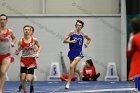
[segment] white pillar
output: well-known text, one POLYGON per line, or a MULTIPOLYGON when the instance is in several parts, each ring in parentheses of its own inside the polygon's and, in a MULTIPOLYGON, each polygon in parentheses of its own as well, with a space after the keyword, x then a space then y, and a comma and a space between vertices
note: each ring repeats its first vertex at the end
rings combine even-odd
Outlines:
POLYGON ((126 36, 127 34, 126 31, 127 33, 126 28, 126 21, 127 23, 126 18, 126 0, 121 0, 121 79, 122 81, 126 81, 127 79, 127 67, 126 52, 126 36))

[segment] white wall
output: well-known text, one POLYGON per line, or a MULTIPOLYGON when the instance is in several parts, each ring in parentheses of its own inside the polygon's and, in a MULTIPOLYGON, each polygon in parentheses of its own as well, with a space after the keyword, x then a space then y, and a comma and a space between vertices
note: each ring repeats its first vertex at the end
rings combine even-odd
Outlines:
MULTIPOLYGON (((74 29, 74 26, 77 19, 81 19, 85 22, 85 26, 83 29, 84 32, 88 34, 91 38, 92 39, 91 43, 87 49, 83 48, 83 54, 84 52, 85 56, 80 62, 78 65, 79 69, 82 61, 83 63, 87 58, 92 58, 97 70, 97 72, 101 72, 101 77, 98 79, 103 81, 106 73, 106 67, 108 62, 115 62, 117 66, 119 77, 121 74, 121 25, 121 21, 119 16, 110 17, 106 17, 100 16, 101 17, 96 16, 92 17, 92 16, 87 17, 81 16, 70 16, 72 17, 63 16, 59 17, 55 16, 49 17, 51 16, 27 16, 29 17, 21 16, 11 16, 9 18, 7 26, 11 28, 14 32, 16 35, 18 40, 23 36, 23 32, 22 30, 23 26, 27 24, 31 25, 35 27, 35 31, 34 36, 37 37, 40 42, 42 46, 42 50, 39 59, 37 60, 38 66, 38 70, 36 70, 36 73, 38 80, 47 80, 47 76, 49 75, 49 71, 51 63, 55 61, 60 63, 60 56, 59 54, 61 50, 63 53, 64 59, 66 64, 68 68, 69 64, 69 60, 67 56, 68 49, 68 45, 67 44, 63 44, 63 39, 66 34, 71 30, 74 29)), ((15 62, 11 64, 11 65, 8 71, 9 80, 19 80, 19 64, 20 56, 15 56, 13 53, 13 48, 12 53, 15 58, 15 62)))
POLYGON ((85 10, 91 13, 96 14, 118 14, 119 12, 119 0, 0 0, 0 8, 1 6, 0 12, 3 13, 8 14, 17 15, 18 10, 19 11, 24 14, 43 14, 41 13, 48 14, 87 14, 81 10, 85 10), (11 11, 14 10, 16 11, 11 11))
POLYGON ((85 10, 91 13, 96 14, 118 14, 119 10, 119 0, 46 0, 46 13, 51 14, 84 14, 86 13, 81 10, 85 10))
POLYGON ((42 7, 43 5, 42 0, 0 0, 0 7, 1 7, 0 11, 1 13, 10 14, 16 15, 18 11, 19 12, 25 14, 41 14, 42 12, 42 7), (16 11, 13 11, 14 10, 16 11))

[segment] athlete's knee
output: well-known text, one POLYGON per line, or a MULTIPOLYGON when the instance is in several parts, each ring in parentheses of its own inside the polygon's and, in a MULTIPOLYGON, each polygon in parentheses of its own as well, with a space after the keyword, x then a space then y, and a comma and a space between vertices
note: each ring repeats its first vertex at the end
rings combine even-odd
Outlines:
POLYGON ((1 77, 6 76, 6 71, 1 71, 1 77))
POLYGON ((74 65, 70 64, 70 69, 74 69, 74 65))
POLYGON ((28 82, 33 82, 34 78, 33 76, 28 76, 27 79, 28 82))
POLYGON ((26 80, 26 78, 25 77, 21 77, 21 82, 25 82, 26 80))

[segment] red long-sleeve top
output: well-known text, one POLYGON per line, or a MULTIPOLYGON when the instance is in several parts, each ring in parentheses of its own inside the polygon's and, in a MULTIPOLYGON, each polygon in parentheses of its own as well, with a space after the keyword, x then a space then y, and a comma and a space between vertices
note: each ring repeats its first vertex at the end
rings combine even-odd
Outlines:
POLYGON ((89 66, 85 65, 83 69, 83 76, 87 78, 91 78, 92 74, 94 77, 96 75, 96 71, 94 66, 87 67, 89 66))
POLYGON ((127 56, 130 57, 131 57, 131 61, 130 70, 128 78, 130 79, 134 79, 135 77, 140 76, 140 33, 139 33, 135 35, 134 36, 132 40, 132 42, 130 42, 131 46, 130 49, 127 49, 127 56))

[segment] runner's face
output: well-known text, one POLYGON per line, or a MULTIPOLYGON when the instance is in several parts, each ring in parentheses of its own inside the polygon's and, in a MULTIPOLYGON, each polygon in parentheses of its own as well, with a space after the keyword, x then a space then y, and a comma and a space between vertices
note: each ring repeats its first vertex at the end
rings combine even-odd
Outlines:
POLYGON ((1 16, 0 18, 0 22, 1 26, 5 26, 7 22, 6 16, 1 16))
POLYGON ((79 31, 83 28, 81 23, 77 22, 76 27, 77 30, 79 31))
POLYGON ((30 27, 25 27, 24 30, 24 34, 26 35, 30 35, 31 31, 30 27))

